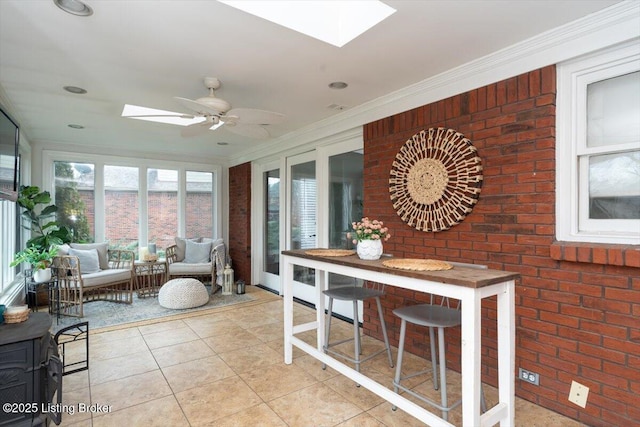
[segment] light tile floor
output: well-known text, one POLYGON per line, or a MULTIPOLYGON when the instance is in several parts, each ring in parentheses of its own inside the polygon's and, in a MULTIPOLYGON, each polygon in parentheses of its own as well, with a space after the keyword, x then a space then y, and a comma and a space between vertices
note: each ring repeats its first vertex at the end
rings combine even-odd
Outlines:
MULTIPOLYGON (((63 416, 62 426, 163 426, 359 426, 418 426, 422 423, 400 410, 392 411, 390 404, 331 369, 323 370, 317 361, 294 347, 294 364, 283 364, 283 300, 271 293, 249 285, 246 289, 258 300, 181 317, 92 332, 90 339, 90 370, 64 377, 63 403, 70 408, 63 416)), ((516 402, 516 426, 575 427, 581 424, 518 398, 516 402)), ((363 372, 390 386, 394 372, 383 353, 362 365, 363 372)), ((415 388, 439 398, 432 389, 430 374, 408 380, 415 388)), ((296 303, 294 310, 295 323, 314 320, 316 311, 296 303)), ((458 373, 450 371, 447 376, 451 399, 459 398, 460 380, 458 373)), ((352 336, 352 325, 335 320, 332 324, 332 339, 340 335, 352 336)), ((410 370, 429 363, 408 353, 403 366, 410 370)), ((379 341, 364 337, 364 354, 382 346, 379 341)), ((495 402, 496 390, 486 386, 484 390, 489 404, 495 402)), ((460 425, 460 407, 450 417, 453 424, 460 425)), ((315 343, 315 333, 300 334, 310 343, 315 343)))

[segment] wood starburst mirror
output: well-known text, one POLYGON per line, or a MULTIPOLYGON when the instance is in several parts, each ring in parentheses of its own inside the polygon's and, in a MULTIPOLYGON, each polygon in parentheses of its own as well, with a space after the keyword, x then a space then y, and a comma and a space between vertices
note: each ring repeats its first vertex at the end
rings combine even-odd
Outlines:
POLYGON ((423 231, 442 231, 460 223, 472 210, 478 200, 483 180, 481 159, 471 141, 455 130, 443 128, 430 128, 416 134, 404 144, 396 156, 390 172, 389 185, 390 196, 395 210, 402 220, 410 226, 423 231))

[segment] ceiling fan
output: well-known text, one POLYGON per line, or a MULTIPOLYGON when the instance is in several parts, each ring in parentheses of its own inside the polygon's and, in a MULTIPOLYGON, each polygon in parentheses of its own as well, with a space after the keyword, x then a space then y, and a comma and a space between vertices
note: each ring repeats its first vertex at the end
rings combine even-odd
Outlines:
MULTIPOLYGON (((208 95, 195 100, 179 97, 174 97, 182 106, 191 112, 190 114, 165 115, 165 117, 177 117, 185 119, 190 119, 201 116, 205 120, 185 126, 181 131, 181 135, 185 137, 200 135, 210 129, 216 129, 223 125, 231 132, 248 137, 263 139, 271 136, 264 126, 283 122, 285 118, 283 114, 264 110, 245 108, 231 108, 231 104, 225 100, 215 96, 215 91, 222 85, 216 77, 204 77, 204 85, 210 91, 208 95)), ((127 116, 131 118, 141 118, 145 116, 127 116)))

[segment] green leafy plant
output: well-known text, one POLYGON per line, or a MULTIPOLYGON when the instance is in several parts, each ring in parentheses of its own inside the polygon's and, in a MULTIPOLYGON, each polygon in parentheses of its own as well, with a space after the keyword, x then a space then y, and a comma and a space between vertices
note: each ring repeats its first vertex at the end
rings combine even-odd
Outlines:
POLYGON ((59 224, 55 218, 57 207, 51 203, 51 197, 49 192, 40 190, 38 186, 21 186, 17 202, 24 210, 21 214, 24 228, 31 231, 31 238, 27 241, 25 249, 15 254, 14 261, 9 265, 14 266, 24 262, 30 263, 35 270, 47 268, 58 251, 58 246, 71 241, 71 234, 68 228, 59 224))
POLYGON ((25 209, 21 215, 23 222, 23 227, 31 231, 32 235, 31 239, 25 244, 27 248, 33 246, 44 251, 49 249, 54 245, 60 245, 71 241, 71 233, 68 227, 60 225, 55 216, 58 210, 57 205, 51 204, 51 197, 48 191, 40 191, 39 187, 35 186, 21 186, 18 201, 18 205, 25 209), (41 204, 45 206, 40 209, 41 204))
POLYGON ((53 246, 48 250, 43 250, 35 246, 31 246, 15 254, 14 261, 9 265, 12 267, 24 262, 28 263, 36 270, 48 268, 52 258, 58 253, 58 246, 53 246))

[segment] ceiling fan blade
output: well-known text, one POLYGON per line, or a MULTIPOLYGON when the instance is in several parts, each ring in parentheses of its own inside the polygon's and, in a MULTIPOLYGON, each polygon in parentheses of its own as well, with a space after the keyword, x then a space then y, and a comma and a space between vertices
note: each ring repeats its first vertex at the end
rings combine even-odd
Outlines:
POLYGON ((213 126, 213 122, 208 119, 208 120, 183 127, 181 130, 181 136, 186 137, 191 137, 199 135, 204 133, 208 130, 213 126))
POLYGON ((263 127, 258 125, 250 124, 237 124, 239 125, 224 126, 228 131, 243 136, 259 139, 266 139, 270 137, 269 132, 263 127))
POLYGON ((278 113, 264 110, 245 108, 234 108, 227 113, 224 117, 229 116, 233 116, 237 117, 236 122, 244 124, 253 124, 262 125, 282 123, 285 119, 285 115, 278 113))
POLYGON ((129 118, 143 118, 164 117, 173 117, 185 119, 193 119, 196 117, 192 115, 181 114, 169 115, 156 114, 152 114, 154 115, 138 115, 124 116, 122 117, 129 118))
POLYGON ((206 105, 200 103, 196 101, 185 98, 177 97, 173 98, 180 103, 184 107, 190 110, 195 112, 199 115, 205 116, 212 115, 216 116, 220 115, 220 112, 206 105))

